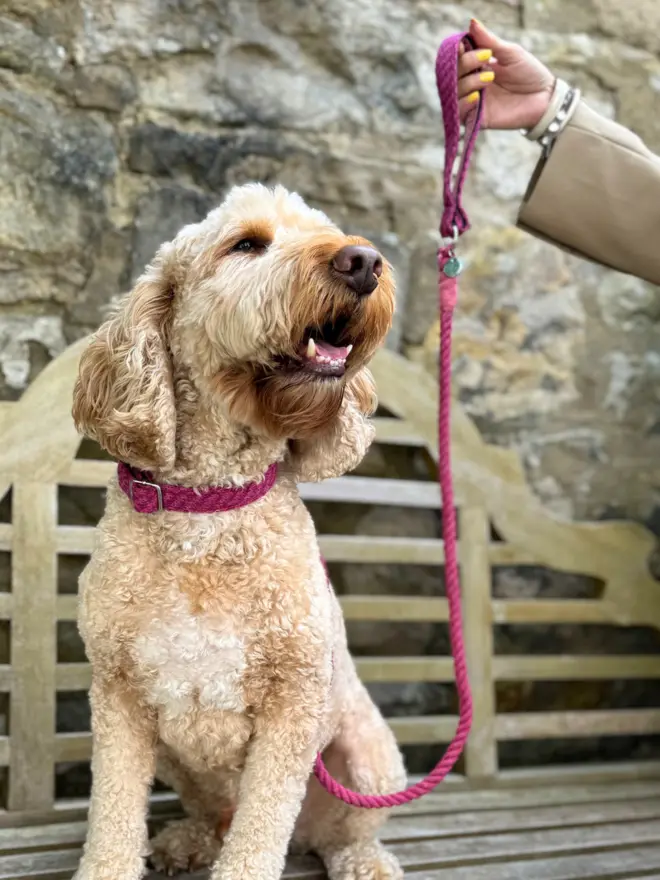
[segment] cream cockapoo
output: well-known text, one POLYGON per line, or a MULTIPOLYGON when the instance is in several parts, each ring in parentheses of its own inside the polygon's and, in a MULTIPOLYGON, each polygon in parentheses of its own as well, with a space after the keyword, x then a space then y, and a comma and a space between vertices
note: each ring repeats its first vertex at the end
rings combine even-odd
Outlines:
POLYGON ((272 463, 279 462, 279 478, 265 497, 240 509, 212 514, 171 512, 138 513, 114 479, 92 557, 81 579, 80 628, 92 666, 93 787, 88 837, 77 880, 138 880, 148 851, 155 866, 169 872, 212 864, 212 880, 278 880, 289 845, 319 853, 332 880, 392 880, 403 876, 399 865, 376 839, 387 813, 352 809, 331 798, 310 775, 316 753, 322 751, 330 771, 350 787, 373 794, 398 790, 406 783, 403 763, 390 730, 359 680, 348 650, 340 607, 327 582, 313 525, 295 484, 341 475, 359 464, 373 437, 374 386, 365 366, 389 330, 395 304, 391 269, 365 239, 345 236, 327 217, 282 188, 236 187, 220 207, 161 247, 154 261, 83 353, 74 399, 76 425, 121 461, 151 474, 156 483, 202 488, 259 483, 272 463), (188 814, 148 843, 146 828, 149 789, 155 774, 175 787, 188 814))

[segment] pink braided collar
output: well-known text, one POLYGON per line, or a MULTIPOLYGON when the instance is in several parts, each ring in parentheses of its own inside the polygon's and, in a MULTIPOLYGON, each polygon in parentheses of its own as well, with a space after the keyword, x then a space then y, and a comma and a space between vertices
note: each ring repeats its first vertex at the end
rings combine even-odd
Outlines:
POLYGON ((249 483, 244 486, 227 488, 214 486, 201 489, 156 483, 150 474, 135 470, 125 463, 119 463, 118 468, 118 481, 120 487, 130 500, 137 513, 151 514, 162 511, 208 514, 229 511, 246 506, 265 496, 273 486, 277 478, 278 468, 277 462, 271 465, 260 482, 249 483))

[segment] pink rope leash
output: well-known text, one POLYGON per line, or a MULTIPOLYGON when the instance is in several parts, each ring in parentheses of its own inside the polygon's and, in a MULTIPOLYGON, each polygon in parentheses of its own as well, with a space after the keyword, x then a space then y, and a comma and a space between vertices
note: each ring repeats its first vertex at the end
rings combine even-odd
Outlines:
POLYGON ((462 190, 483 114, 483 94, 466 130, 464 151, 459 167, 455 186, 453 182, 453 169, 458 155, 460 139, 460 122, 457 91, 457 68, 461 44, 474 48, 468 34, 457 34, 443 41, 438 52, 436 62, 436 80, 443 113, 445 133, 444 206, 440 230, 445 242, 438 252, 440 327, 439 406, 438 424, 439 438, 439 477, 443 506, 443 537, 445 552, 446 590, 449 608, 449 629, 459 701, 459 720, 454 738, 440 761, 427 777, 418 783, 402 791, 385 795, 365 795, 346 788, 331 776, 325 767, 321 754, 317 755, 314 771, 319 782, 329 793, 351 806, 365 808, 382 808, 398 806, 419 798, 430 792, 445 778, 461 755, 469 734, 472 720, 472 703, 462 630, 461 595, 456 546, 456 522, 450 457, 451 345, 453 311, 457 300, 457 277, 463 267, 454 253, 454 244, 470 225, 462 204, 462 190))

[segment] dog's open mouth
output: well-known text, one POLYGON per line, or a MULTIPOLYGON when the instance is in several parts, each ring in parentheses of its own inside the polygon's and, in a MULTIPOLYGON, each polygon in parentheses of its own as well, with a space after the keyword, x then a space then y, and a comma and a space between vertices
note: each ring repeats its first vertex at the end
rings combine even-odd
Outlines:
POLYGON ((341 376, 345 373, 347 359, 353 347, 351 344, 344 346, 336 346, 324 340, 316 339, 310 334, 307 344, 303 344, 300 354, 302 359, 302 369, 311 372, 335 376, 341 376))
POLYGON ((287 368, 313 375, 331 377, 342 377, 346 370, 347 361, 354 347, 346 321, 328 322, 321 327, 308 327, 297 350, 297 357, 286 364, 287 368))

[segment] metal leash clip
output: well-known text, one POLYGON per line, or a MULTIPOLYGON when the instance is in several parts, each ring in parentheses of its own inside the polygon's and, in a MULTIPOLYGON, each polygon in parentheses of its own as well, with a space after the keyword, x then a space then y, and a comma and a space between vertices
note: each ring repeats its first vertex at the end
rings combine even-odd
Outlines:
POLYGON ((448 258, 442 267, 442 271, 448 278, 456 278, 461 274, 464 268, 464 263, 455 253, 454 248, 458 241, 459 237, 459 232, 458 228, 455 224, 453 227, 453 235, 451 239, 445 239, 443 245, 443 249, 448 254, 448 258))

